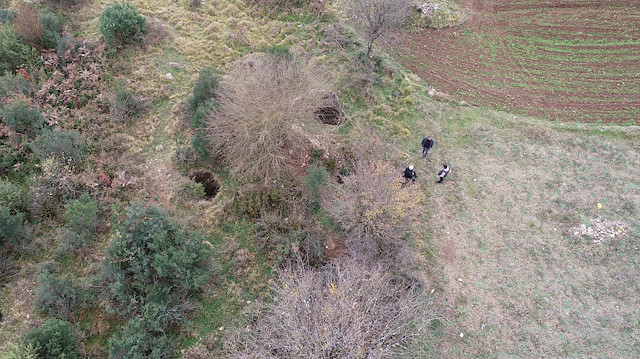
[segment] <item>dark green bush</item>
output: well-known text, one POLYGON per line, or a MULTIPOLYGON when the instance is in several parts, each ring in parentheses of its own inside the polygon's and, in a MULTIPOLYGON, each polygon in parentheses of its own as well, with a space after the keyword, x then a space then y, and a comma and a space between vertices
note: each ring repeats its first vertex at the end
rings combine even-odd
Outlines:
POLYGON ((200 129, 206 126, 207 117, 210 111, 215 107, 216 103, 215 99, 210 99, 205 101, 197 107, 194 114, 190 117, 191 127, 194 129, 200 129))
POLYGON ((32 94, 33 91, 29 83, 21 76, 10 73, 6 73, 4 76, 0 76, 0 101, 6 100, 13 95, 18 94, 22 94, 28 97, 32 94))
POLYGON ((120 81, 116 83, 114 91, 114 97, 111 112, 115 120, 125 122, 133 120, 139 117, 147 109, 147 103, 139 96, 134 95, 125 82, 120 81))
POLYGON ((106 253, 106 278, 111 282, 110 290, 123 309, 129 312, 139 310, 141 301, 168 302, 169 293, 186 293, 197 289, 208 280, 209 274, 207 261, 210 251, 203 243, 204 239, 200 234, 187 235, 160 209, 148 203, 134 203, 129 208, 120 229, 112 239, 106 253))
POLYGON ((65 207, 65 211, 63 217, 66 226, 77 232, 87 232, 91 233, 95 230, 97 223, 97 216, 98 212, 97 201, 85 193, 75 200, 71 200, 65 207))
POLYGON ((199 159, 205 161, 211 156, 209 151, 210 145, 207 138, 206 134, 202 130, 198 130, 192 139, 191 145, 193 149, 198 155, 199 159))
POLYGON ((11 175, 18 175, 26 173, 22 171, 16 173, 14 167, 15 166, 22 163, 27 160, 25 154, 13 145, 11 143, 5 142, 0 140, 0 175, 6 176, 11 175))
POLYGON ((39 133, 44 125, 45 119, 40 110, 31 108, 28 102, 21 98, 19 98, 14 100, 11 104, 4 108, 0 109, 0 115, 3 119, 2 122, 5 122, 17 132, 23 133, 30 132, 39 133))
POLYGON ((65 35, 56 39, 55 51, 59 57, 63 57, 66 52, 70 51, 72 56, 76 56, 78 54, 78 50, 81 44, 72 36, 65 34, 65 35))
POLYGON ((39 15, 43 31, 41 40, 41 44, 44 48, 48 49, 52 49, 56 47, 57 43, 57 39, 59 38, 62 31, 62 19, 52 13, 48 11, 41 11, 39 15))
POLYGON ((83 163, 85 154, 84 141, 81 134, 74 130, 66 131, 59 131, 45 130, 31 145, 32 150, 41 162, 47 158, 52 157, 61 162, 68 163, 74 166, 78 166, 83 163))
MULTIPOLYGON (((201 105, 204 105, 206 101, 215 100, 219 87, 219 83, 217 78, 215 69, 211 68, 204 68, 200 70, 199 75, 194 87, 192 94, 188 99, 188 112, 189 116, 193 116, 201 105)), ((215 102, 209 102, 207 107, 211 107, 215 106, 215 102)))
POLYGON ((78 288, 67 278, 58 277, 57 269, 54 263, 48 263, 43 266, 38 276, 38 280, 40 285, 36 292, 36 296, 35 307, 38 311, 51 317, 67 320, 72 312, 80 307, 83 301, 83 294, 82 290, 78 288))
POLYGON ((14 73, 17 69, 29 67, 37 62, 37 50, 24 42, 16 32, 14 28, 11 24, 0 25, 0 75, 7 73, 14 73))
POLYGON ((311 211, 317 211, 320 207, 320 191, 321 187, 325 184, 329 175, 325 168, 314 164, 307 167, 307 175, 304 179, 304 183, 305 194, 306 200, 311 211))
POLYGON ((57 319, 50 319, 45 322, 41 328, 34 329, 28 332, 24 339, 26 345, 31 345, 36 349, 37 357, 41 359, 74 359, 78 358, 77 334, 68 322, 57 319))
POLYGON ((141 41, 146 31, 145 22, 145 18, 137 13, 136 8, 127 2, 112 4, 105 8, 100 17, 100 30, 109 45, 124 45, 141 41))
POLYGON ((97 201, 85 193, 76 200, 72 200, 66 204, 63 216, 65 223, 65 227, 60 229, 61 235, 61 241, 58 253, 63 255, 75 250, 86 245, 94 235, 97 224, 97 216, 98 212, 97 201))
POLYGON ((176 354, 176 339, 162 330, 155 330, 150 327, 151 321, 135 318, 128 321, 127 325, 120 338, 111 338, 109 342, 110 352, 110 358, 115 359, 144 359, 151 358, 155 359, 174 358, 176 354))
POLYGON ((0 178, 0 205, 6 207, 15 212, 26 212, 30 203, 30 194, 28 188, 12 182, 8 180, 0 178))
POLYGON ((12 343, 8 343, 8 344, 4 351, 0 355, 0 359, 37 359, 37 354, 33 346, 23 344, 23 343, 16 344, 12 343))
POLYGON ((24 215, 20 213, 12 214, 10 209, 4 206, 0 205, 0 247, 7 245, 14 245, 19 243, 25 238, 25 229, 23 225, 24 215))
POLYGON ((11 23, 15 18, 16 14, 15 10, 7 9, 2 8, 1 10, 0 8, 0 24, 11 23))

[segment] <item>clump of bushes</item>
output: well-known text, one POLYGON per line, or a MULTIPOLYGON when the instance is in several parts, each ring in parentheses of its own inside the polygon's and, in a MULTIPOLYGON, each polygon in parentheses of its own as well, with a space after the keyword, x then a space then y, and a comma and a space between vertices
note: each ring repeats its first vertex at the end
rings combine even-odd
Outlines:
POLYGON ((219 89, 219 84, 214 68, 203 68, 200 71, 192 93, 187 100, 187 115, 190 119, 191 127, 195 130, 195 134, 191 142, 191 146, 201 160, 207 160, 210 156, 210 145, 205 132, 206 120, 209 114, 215 107, 217 103, 216 99, 219 89))
POLYGON ((390 163, 374 158, 362 158, 356 162, 354 170, 349 176, 343 177, 343 184, 335 187, 335 191, 331 196, 331 205, 327 206, 329 212, 348 234, 345 243, 353 255, 370 259, 376 258, 400 263, 410 251, 409 240, 414 228, 415 213, 410 209, 415 208, 415 203, 420 200, 419 193, 410 186, 402 187, 397 170, 390 163))
POLYGON ((136 8, 127 2, 121 2, 106 7, 100 16, 100 31, 109 45, 124 45, 134 43, 141 41, 146 32, 145 19, 143 16, 139 15, 136 8))
POLYGON ((67 253, 85 245, 95 233, 97 222, 98 212, 97 201, 85 193, 78 198, 67 203, 63 216, 65 226, 61 229, 62 233, 62 238, 59 250, 60 253, 67 253))
POLYGON ((157 207, 142 202, 132 204, 129 208, 120 229, 114 236, 106 252, 105 275, 116 306, 133 318, 128 323, 125 332, 120 339, 115 337, 110 340, 112 357, 123 357, 144 358, 162 354, 157 357, 170 357, 174 351, 174 340, 166 329, 170 326, 180 324, 185 318, 186 312, 193 308, 187 300, 187 296, 194 293, 209 280, 208 258, 211 250, 204 244, 204 239, 198 232, 188 235, 161 210, 157 207))
POLYGON ((20 213, 11 213, 10 209, 4 206, 0 205, 0 247, 9 246, 13 246, 21 243, 21 242, 25 237, 26 233, 23 225, 24 219, 24 215, 20 213))
POLYGON ((78 347, 77 343, 78 337, 76 332, 68 322, 57 319, 49 319, 44 323, 42 327, 34 329, 27 333, 24 339, 25 344, 34 347, 38 358, 57 359, 74 359, 78 358, 78 347))
POLYGON ((62 19, 50 12, 46 11, 41 11, 39 15, 39 19, 42 29, 42 34, 40 39, 40 43, 44 48, 49 49, 55 49, 59 38, 62 31, 62 19))
POLYGON ((261 308, 257 307, 254 312, 256 320, 250 324, 248 329, 229 339, 225 344, 227 350, 233 358, 292 358, 304 353, 305 357, 316 358, 427 358, 434 354, 429 350, 434 347, 435 339, 428 329, 431 320, 437 318, 436 308, 420 288, 408 287, 395 281, 384 267, 363 265, 357 262, 340 262, 319 270, 297 267, 282 269, 278 280, 271 287, 275 300, 261 308))
POLYGON ((4 119, 1 121, 6 123, 17 132, 22 133, 27 133, 31 134, 35 133, 39 133, 44 125, 45 121, 44 117, 38 109, 32 108, 25 98, 18 97, 12 101, 9 105, 1 109, 0 110, 0 116, 4 119))
POLYGON ((295 179, 301 166, 309 156, 310 146, 304 129, 304 121, 313 118, 313 113, 320 105, 326 93, 317 66, 310 62, 297 59, 276 58, 267 55, 264 59, 252 60, 252 66, 238 67, 228 78, 224 91, 219 96, 217 109, 210 114, 208 121, 208 131, 212 156, 222 158, 229 167, 231 174, 247 182, 260 180, 263 184, 282 183, 295 179))
POLYGON ((85 182, 79 175, 75 173, 76 169, 69 160, 62 162, 51 156, 48 157, 39 164, 40 172, 32 177, 31 182, 31 187, 33 196, 30 210, 33 214, 39 216, 50 215, 56 215, 60 204, 66 200, 75 198, 81 194, 86 186, 85 182))
POLYGON ((147 102, 140 96, 135 95, 124 81, 120 81, 116 83, 111 110, 112 116, 116 121, 127 122, 134 120, 141 116, 147 108, 148 106, 147 102))
POLYGON ((41 270, 38 276, 38 280, 40 285, 36 292, 35 308, 40 312, 50 317, 67 320, 73 312, 82 306, 85 294, 82 289, 77 286, 68 278, 59 276, 56 265, 52 263, 47 263, 41 270))
POLYGON ((0 75, 7 73, 14 73, 20 68, 27 68, 37 63, 37 50, 33 47, 23 42, 21 37, 17 33, 13 25, 9 24, 0 25, 0 75))
POLYGON ((68 162, 73 166, 79 166, 83 163, 85 154, 84 141, 81 134, 74 130, 66 131, 58 131, 46 130, 31 143, 31 148, 39 161, 43 161, 50 157, 60 162, 68 162))
POLYGON ((3 206, 15 212, 21 212, 23 213, 27 211, 30 203, 30 194, 28 188, 12 182, 8 180, 0 178, 0 206, 3 206))

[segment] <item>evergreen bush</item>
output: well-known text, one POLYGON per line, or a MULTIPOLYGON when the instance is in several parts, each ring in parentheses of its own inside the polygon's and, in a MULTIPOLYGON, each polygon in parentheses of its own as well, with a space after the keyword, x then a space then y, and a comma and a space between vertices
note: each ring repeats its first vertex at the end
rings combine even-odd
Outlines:
POLYGON ((67 320, 73 311, 80 307, 82 300, 82 291, 78 288, 67 278, 58 277, 56 265, 52 263, 48 263, 43 266, 38 276, 38 280, 40 285, 36 292, 36 296, 35 307, 38 311, 51 317, 67 320))
POLYGON ((24 215, 20 213, 14 214, 11 213, 10 209, 0 204, 0 241, 1 247, 8 245, 14 245, 19 243, 25 236, 25 228, 23 227, 24 215))
POLYGON ((57 319, 50 319, 45 322, 41 328, 34 329, 27 333, 24 340, 26 345, 31 345, 35 348, 38 359, 74 359, 78 358, 77 334, 70 324, 65 321, 57 319))
POLYGON ((84 141, 80 133, 74 130, 66 131, 59 131, 45 130, 42 134, 37 137, 35 141, 31 144, 31 148, 39 160, 43 161, 48 158, 52 157, 61 162, 68 162, 74 166, 78 166, 83 163, 85 154, 84 141))
POLYGON ((24 43, 11 24, 0 25, 0 75, 7 73, 14 73, 17 69, 30 67, 37 62, 37 50, 29 45, 24 43))
POLYGON ((127 2, 122 2, 111 5, 105 8, 100 17, 100 30, 109 45, 124 45, 141 41, 146 31, 145 20, 143 16, 139 15, 136 8, 127 2))
POLYGON ((60 37, 62 30, 62 19, 58 17, 54 14, 48 11, 41 11, 39 17, 41 26, 43 31, 40 43, 44 48, 48 49, 52 49, 56 47, 57 41, 60 37))
MULTIPOLYGON (((213 99, 215 101, 219 87, 219 82, 216 76, 215 69, 206 67, 200 70, 198 78, 194 86, 193 93, 188 99, 188 112, 190 116, 194 115, 200 106, 213 99)), ((213 107, 216 102, 209 102, 208 107, 213 107)))
POLYGON ((8 180, 0 178, 0 205, 6 207, 15 212, 26 212, 30 203, 30 194, 28 188, 12 182, 8 180))
POLYGON ((23 133, 30 132, 39 133, 44 125, 45 121, 44 117, 39 109, 33 109, 25 99, 21 98, 17 98, 7 106, 1 109, 0 110, 0 117, 2 117, 4 122, 5 122, 17 132, 23 133))

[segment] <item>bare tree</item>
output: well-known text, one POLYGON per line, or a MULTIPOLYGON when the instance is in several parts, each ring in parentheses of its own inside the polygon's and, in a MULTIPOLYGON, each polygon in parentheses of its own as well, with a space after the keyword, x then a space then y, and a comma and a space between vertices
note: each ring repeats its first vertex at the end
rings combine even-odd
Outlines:
POLYGON ((208 120, 208 134, 214 156, 220 156, 230 167, 230 173, 246 180, 260 180, 266 184, 276 180, 286 180, 296 175, 308 154, 309 145, 304 128, 304 122, 313 118, 313 111, 320 107, 326 92, 317 67, 313 62, 281 57, 268 57, 249 61, 249 65, 237 67, 224 81, 217 110, 211 113, 208 120))
POLYGON ((405 0, 348 0, 349 8, 351 15, 357 24, 364 29, 367 39, 367 50, 366 55, 369 57, 374 41, 383 35, 393 29, 402 26, 406 21, 410 13, 410 3, 405 0))
POLYGON ((409 247, 409 241, 414 227, 416 202, 420 201, 420 192, 410 186, 402 187, 399 171, 390 164, 379 157, 368 157, 357 159, 353 173, 343 179, 344 184, 333 187, 334 192, 326 196, 327 203, 326 207, 332 215, 342 226, 348 235, 344 242, 353 256, 372 258, 377 257, 396 262, 403 258, 408 259, 409 247))
POLYGON ((272 287, 275 300, 258 311, 254 321, 243 332, 232 335, 225 345, 230 358, 402 358, 429 358, 435 341, 432 333, 428 328, 432 320, 438 318, 433 301, 418 288, 408 288, 395 282, 389 272, 379 266, 366 266, 360 263, 344 262, 331 265, 319 271, 303 267, 291 268, 281 271, 279 280, 272 287))

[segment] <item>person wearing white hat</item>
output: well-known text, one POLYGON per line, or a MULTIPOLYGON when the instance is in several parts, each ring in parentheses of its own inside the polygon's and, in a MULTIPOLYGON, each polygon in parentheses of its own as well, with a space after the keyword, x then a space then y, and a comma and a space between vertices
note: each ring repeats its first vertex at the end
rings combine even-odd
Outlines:
POLYGON ((403 175, 406 180, 411 180, 413 184, 414 183, 417 176, 416 172, 413 169, 413 165, 409 165, 405 170, 403 175))

